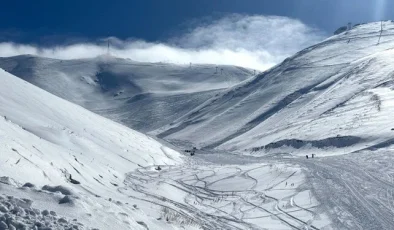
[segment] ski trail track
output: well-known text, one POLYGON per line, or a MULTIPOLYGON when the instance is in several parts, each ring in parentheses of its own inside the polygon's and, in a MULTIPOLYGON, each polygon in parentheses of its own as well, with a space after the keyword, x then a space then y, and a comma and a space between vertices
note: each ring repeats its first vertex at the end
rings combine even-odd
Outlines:
MULTIPOLYGON (((310 159, 298 158, 277 158, 271 156, 256 158, 255 163, 251 160, 246 164, 242 165, 231 163, 222 165, 204 162, 174 166, 163 166, 161 171, 157 171, 152 167, 141 168, 129 174, 125 182, 125 188, 119 189, 124 193, 139 199, 151 198, 150 203, 154 202, 170 209, 204 229, 315 229, 394 229, 394 154, 387 150, 382 149, 374 151, 362 151, 340 156, 310 159)), ((237 160, 232 160, 228 162, 237 162, 237 160)))
POLYGON ((290 161, 299 165, 303 168, 308 180, 305 186, 309 188, 321 204, 319 208, 329 215, 336 229, 394 229, 394 215, 393 204, 394 182, 391 176, 394 170, 393 165, 394 156, 386 150, 380 151, 367 151, 341 156, 309 160, 299 158, 290 160, 282 159, 283 163, 290 161))
MULTIPOLYGON (((199 226, 203 229, 315 229, 323 228, 324 224, 318 223, 314 224, 314 218, 318 216, 319 204, 315 203, 304 206, 280 207, 282 203, 288 202, 289 198, 295 196, 299 193, 297 186, 303 184, 303 178, 300 168, 285 164, 277 165, 260 164, 240 165, 229 165, 203 164, 199 164, 172 166, 161 166, 161 171, 155 170, 153 166, 141 168, 128 174, 124 183, 125 187, 120 187, 118 191, 134 199, 154 205, 163 210, 163 216, 177 216, 178 222, 183 227, 186 222, 199 226), (295 186, 289 186, 294 182, 298 184, 295 186), (173 214, 168 215, 169 209, 173 214)), ((167 221, 177 222, 175 218, 167 221)))

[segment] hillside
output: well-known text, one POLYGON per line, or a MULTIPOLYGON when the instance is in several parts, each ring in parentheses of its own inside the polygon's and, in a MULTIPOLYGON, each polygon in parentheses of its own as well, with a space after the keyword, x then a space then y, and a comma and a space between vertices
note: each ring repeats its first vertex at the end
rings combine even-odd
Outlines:
POLYGON ((233 150, 263 153, 282 153, 303 154, 311 151, 330 155, 348 153, 364 149, 385 147, 392 144, 392 123, 390 117, 394 110, 393 103, 393 80, 394 65, 392 65, 394 54, 394 23, 386 20, 383 24, 382 34, 380 22, 360 25, 347 32, 329 38, 321 43, 308 48, 294 55, 275 67, 253 78, 239 84, 217 95, 189 112, 171 124, 153 132, 160 137, 179 143, 192 143, 202 147, 220 150, 233 150))
POLYGON ((271 229, 290 229, 311 226, 315 229, 330 225, 330 220, 324 212, 316 208, 320 203, 311 195, 309 188, 299 188, 307 180, 301 168, 287 163, 262 164, 252 159, 239 159, 226 156, 226 160, 202 159, 191 159, 184 161, 185 157, 147 136, 102 117, 40 89, 0 69, 0 165, 1 169, 0 182, 0 228, 6 227, 48 229, 166 229, 170 230, 187 229, 261 229, 261 225, 267 226, 271 229), (155 170, 158 165, 162 170, 155 170))
POLYGON ((180 65, 161 63, 143 63, 107 56, 101 56, 90 59, 61 60, 26 55, 0 59, 0 67, 13 74, 55 95, 82 106, 96 113, 124 124, 134 129, 146 132, 159 128, 170 123, 218 93, 252 76, 253 71, 244 68, 231 66, 222 66, 208 65, 180 65))
POLYGON ((322 154, 334 155, 390 145, 391 141, 391 130, 389 116, 391 108, 393 68, 389 64, 392 57, 394 22, 385 21, 382 33, 380 22, 359 25, 348 32, 344 32, 297 53, 280 64, 265 72, 253 77, 251 70, 230 66, 219 66, 217 73, 215 65, 178 65, 159 63, 140 63, 108 56, 101 56, 93 59, 63 60, 50 59, 31 56, 20 56, 0 59, 0 67, 29 82, 60 97, 80 105, 94 112, 138 130, 152 134, 181 146, 189 146, 193 145, 207 149, 245 151, 255 153, 291 153, 295 155, 310 151, 318 151, 322 154))
MULTIPOLYGON (((123 217, 116 212, 132 213, 128 207, 119 207, 116 203, 108 202, 108 198, 116 199, 118 187, 122 185, 127 173, 141 167, 153 167, 157 165, 169 165, 182 163, 179 153, 161 144, 149 137, 95 114, 69 102, 52 95, 0 69, 0 166, 1 170, 0 181, 0 192, 15 195, 33 197, 36 204, 44 209, 50 208, 60 214, 73 218, 77 218, 85 224, 103 229, 116 228, 124 228, 123 217), (32 189, 30 194, 25 190, 9 191, 11 186, 20 187, 26 183, 32 189), (69 195, 69 200, 65 200, 64 206, 58 204, 64 195, 69 195), (105 211, 100 207, 108 207, 105 211), (44 191, 57 192, 53 194, 44 191), (107 217, 101 219, 102 214, 107 217), (106 222, 110 218, 113 222, 106 222), (111 215, 108 210, 114 211, 111 215)), ((128 222, 137 229, 141 228, 131 216, 128 222)), ((137 217, 143 214, 133 214, 137 217)))

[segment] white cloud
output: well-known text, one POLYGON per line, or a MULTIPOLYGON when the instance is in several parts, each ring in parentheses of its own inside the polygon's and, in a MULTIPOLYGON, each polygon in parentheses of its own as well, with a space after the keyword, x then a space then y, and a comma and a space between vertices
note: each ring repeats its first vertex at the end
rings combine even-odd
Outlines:
MULTIPOLYGON (((167 42, 151 43, 140 40, 128 40, 124 41, 111 37, 111 53, 117 57, 128 58, 138 61, 148 62, 195 63, 230 64, 264 70, 280 62, 287 57, 304 48, 322 40, 322 33, 296 20, 284 17, 266 16, 228 15, 219 19, 199 25, 178 37, 171 38, 167 42)), ((32 54, 47 57, 62 59, 70 59, 95 57, 106 52, 106 46, 93 43, 85 43, 47 48, 10 43, 0 43, 0 56, 4 57, 25 54, 32 54)))

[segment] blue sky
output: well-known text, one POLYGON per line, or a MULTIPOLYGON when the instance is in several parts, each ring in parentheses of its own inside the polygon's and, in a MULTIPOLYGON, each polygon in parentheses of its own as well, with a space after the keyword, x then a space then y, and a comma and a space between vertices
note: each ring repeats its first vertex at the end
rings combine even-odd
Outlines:
MULTIPOLYGON (((241 58, 253 62, 267 63, 260 65, 256 64, 250 65, 262 69, 268 68, 285 57, 332 34, 334 30, 350 21, 355 23, 375 21, 394 18, 394 1, 390 0, 192 0, 101 0, 35 1, 25 0, 23 1, 3 1, 0 11, 0 52, 12 54, 32 53, 36 54, 55 53, 54 50, 43 49, 56 47, 63 52, 72 45, 73 51, 83 57, 89 52, 95 55, 102 50, 94 50, 89 45, 98 44, 107 38, 112 36, 112 43, 117 46, 118 55, 144 61, 161 61, 178 62, 182 60, 200 62, 209 54, 201 55, 201 51, 222 53, 211 61, 221 60, 223 56, 230 57, 236 53, 242 56, 219 64, 237 64, 241 58), (277 39, 279 33, 290 36, 297 31, 293 39, 277 39), (155 52, 158 48, 161 53, 157 59, 151 58, 149 52, 155 52), (146 54, 135 55, 135 48, 149 50, 146 54), (134 55, 126 55, 125 49, 131 47, 134 55), (275 19, 267 16, 282 16, 275 19), (85 45, 77 49, 75 45, 85 45), (262 39, 263 35, 271 40, 262 39), (225 39, 230 37, 230 43, 225 39), (9 48, 10 43, 15 47, 9 48), (253 54, 254 49, 258 54, 253 54), (255 55, 256 61, 251 56, 255 55), (243 42, 247 38, 247 44, 243 42), (19 46, 17 51, 15 45, 19 46), (223 41, 220 45, 218 41, 223 41)), ((67 58, 71 52, 53 55, 58 58, 67 58)))

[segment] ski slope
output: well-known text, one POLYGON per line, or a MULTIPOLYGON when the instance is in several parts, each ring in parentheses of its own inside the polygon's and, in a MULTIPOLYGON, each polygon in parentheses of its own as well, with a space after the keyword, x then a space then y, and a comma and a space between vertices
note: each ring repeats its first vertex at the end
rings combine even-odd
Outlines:
POLYGON ((202 147, 221 150, 244 151, 261 154, 288 153, 294 155, 304 155, 308 153, 317 153, 321 155, 332 155, 349 153, 365 149, 383 147, 392 144, 392 122, 390 117, 393 112, 393 85, 394 27, 393 21, 385 21, 381 32, 381 22, 360 25, 347 32, 329 38, 321 43, 308 48, 287 59, 282 63, 255 77, 247 80, 217 95, 194 109, 171 124, 152 132, 162 138, 179 143, 190 143, 202 147))
POLYGON ((0 58, 0 67, 13 74, 55 95, 84 107, 96 113, 126 125, 134 129, 145 132, 159 128, 170 123, 221 91, 238 83, 252 76, 254 71, 243 68, 232 66, 198 65, 193 64, 181 65, 162 63, 142 63, 105 55, 90 59, 60 60, 27 55, 7 58, 0 58))

